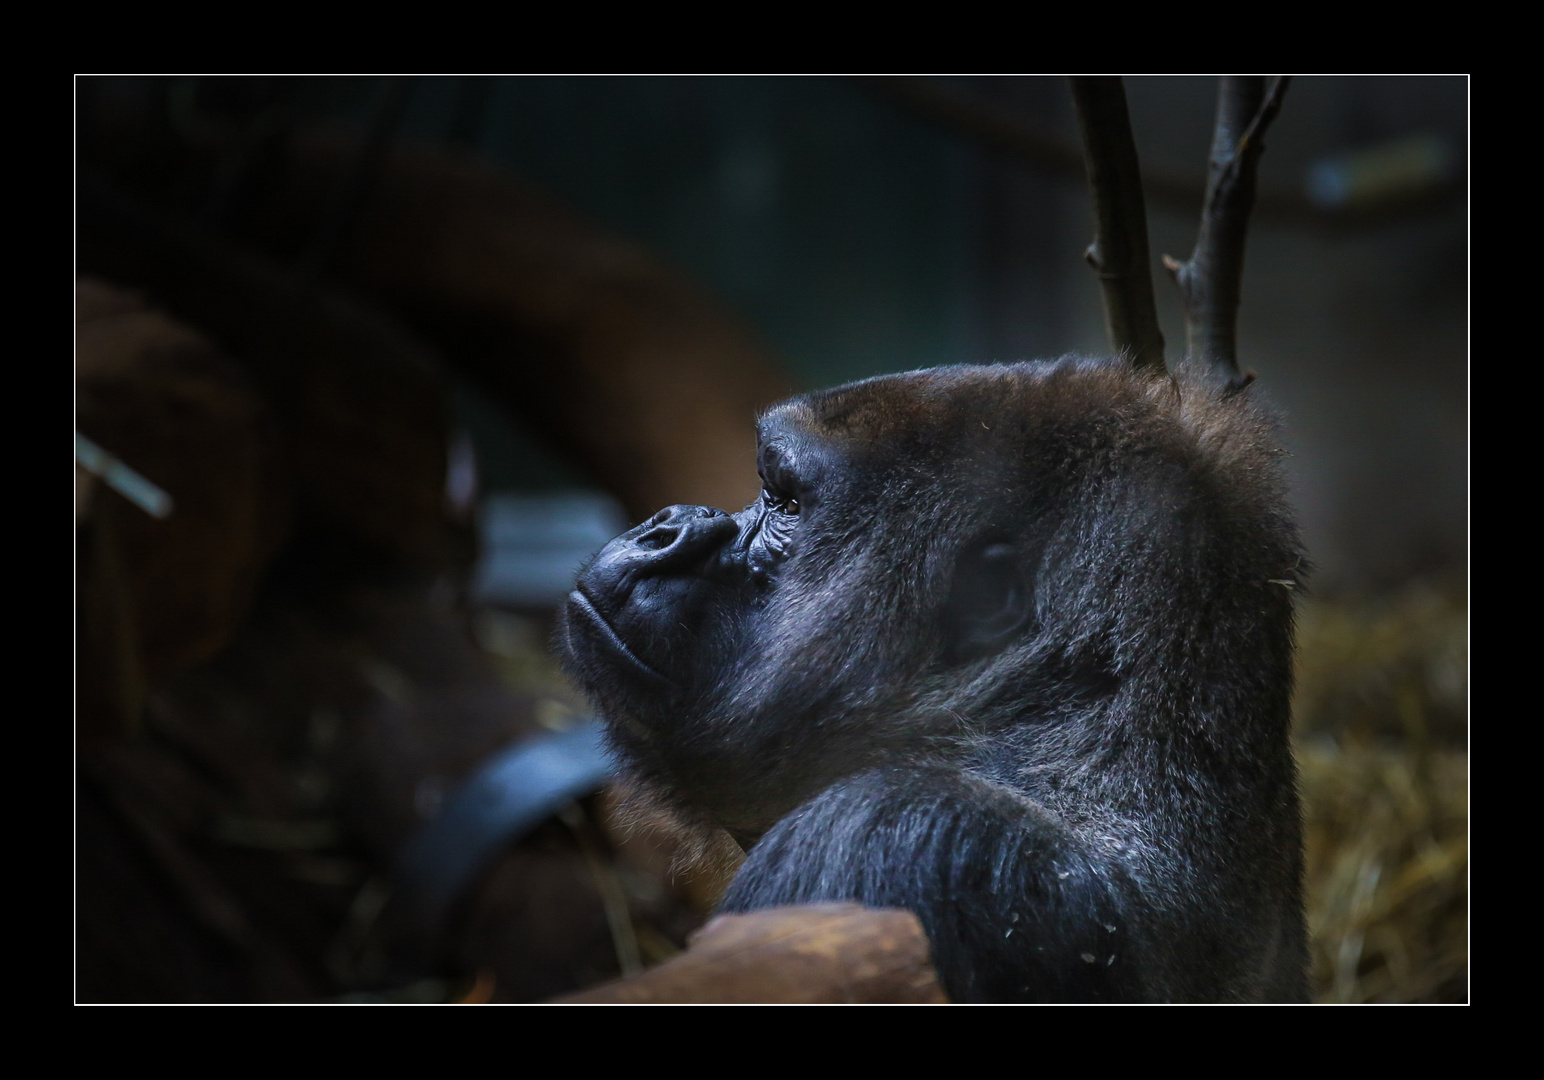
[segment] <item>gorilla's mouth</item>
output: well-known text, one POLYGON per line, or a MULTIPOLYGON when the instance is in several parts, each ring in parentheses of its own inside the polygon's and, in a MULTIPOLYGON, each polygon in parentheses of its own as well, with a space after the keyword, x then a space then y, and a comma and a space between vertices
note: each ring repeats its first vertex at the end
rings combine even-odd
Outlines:
POLYGON ((646 680, 668 688, 675 687, 671 681, 637 656, 626 644, 590 599, 577 587, 568 596, 569 621, 566 634, 570 651, 576 650, 573 635, 576 622, 588 629, 587 639, 599 642, 613 654, 621 659, 634 674, 646 680))

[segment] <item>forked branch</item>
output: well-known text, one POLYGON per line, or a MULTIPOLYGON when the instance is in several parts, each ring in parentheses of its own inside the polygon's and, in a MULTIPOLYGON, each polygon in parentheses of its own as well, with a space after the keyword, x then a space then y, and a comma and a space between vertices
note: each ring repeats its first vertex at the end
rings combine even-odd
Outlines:
POLYGON ((1264 149, 1263 137, 1279 110, 1290 78, 1253 76, 1227 76, 1221 81, 1202 221, 1192 258, 1182 263, 1165 254, 1163 261, 1180 290, 1185 314, 1188 356, 1192 362, 1204 362, 1239 386, 1253 377, 1241 374, 1237 361, 1236 330, 1248 220, 1254 202, 1259 158, 1264 149))

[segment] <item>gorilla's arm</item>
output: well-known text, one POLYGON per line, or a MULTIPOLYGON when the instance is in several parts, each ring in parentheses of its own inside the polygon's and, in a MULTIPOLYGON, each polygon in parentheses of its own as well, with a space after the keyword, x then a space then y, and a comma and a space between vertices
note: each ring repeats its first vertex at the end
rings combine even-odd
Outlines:
POLYGON ((1132 922, 1119 897, 1127 896, 1123 870, 1094 854, 1043 808, 999 786, 958 771, 936 768, 875 770, 839 782, 776 824, 752 849, 720 908, 733 913, 786 904, 845 901, 913 910, 927 930, 945 988, 954 1001, 1133 1001, 1151 996, 1134 973, 1144 969, 1133 957, 1132 922))

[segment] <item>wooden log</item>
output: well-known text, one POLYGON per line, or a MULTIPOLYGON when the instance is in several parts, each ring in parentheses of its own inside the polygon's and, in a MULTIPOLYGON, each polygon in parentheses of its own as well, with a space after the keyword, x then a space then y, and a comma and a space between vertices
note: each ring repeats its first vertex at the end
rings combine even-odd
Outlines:
POLYGON ((826 1003, 921 1004, 947 1003, 930 960, 928 941, 915 915, 903 910, 867 908, 849 903, 768 909, 743 915, 718 916, 694 936, 686 953, 639 975, 559 999, 560 1004, 822 1004, 826 1003))
MULTIPOLYGON (((756 495, 752 417, 792 389, 778 364, 728 309, 648 250, 608 233, 514 176, 458 154, 405 142, 393 148, 343 238, 329 274, 385 301, 445 348, 449 358, 558 449, 577 460, 639 519, 670 503, 696 503, 738 509, 756 495)), ((292 138, 287 170, 269 199, 271 210, 258 231, 260 243, 298 252, 315 232, 358 148, 354 138, 310 130, 292 138)))
MULTIPOLYGON (((670 503, 687 502, 737 509, 756 495, 752 417, 793 389, 785 373, 738 317, 658 256, 603 229, 509 174, 456 151, 399 141, 376 163, 367 138, 333 129, 299 128, 272 142, 236 183, 215 179, 232 164, 174 136, 149 96, 141 109, 120 110, 89 100, 82 106, 90 161, 84 166, 79 227, 82 265, 93 272, 142 286, 259 372, 301 352, 293 370, 303 372, 327 358, 311 347, 273 349, 301 313, 284 303, 248 320, 223 301, 233 287, 229 274, 210 278, 201 264, 186 274, 187 251, 161 251, 171 239, 164 228, 126 236, 121 213, 102 213, 96 186, 129 193, 198 226, 206 241, 217 236, 274 258, 305 283, 342 283, 382 302, 445 350, 453 364, 641 518, 670 503), (209 196, 224 185, 230 197, 216 214, 209 196)), ((329 507, 359 486, 339 483, 320 493, 329 507)), ((402 448, 370 446, 369 432, 351 432, 362 444, 402 459, 402 448)), ((389 492, 378 504, 401 511, 401 492, 389 492)))

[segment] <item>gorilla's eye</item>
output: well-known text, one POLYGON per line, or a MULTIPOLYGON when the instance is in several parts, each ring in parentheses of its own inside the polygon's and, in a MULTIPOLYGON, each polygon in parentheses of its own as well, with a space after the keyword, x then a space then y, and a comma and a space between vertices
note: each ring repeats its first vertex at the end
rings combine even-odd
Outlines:
POLYGON ((763 487, 763 501, 768 508, 792 515, 798 515, 801 509, 797 498, 776 493, 769 487, 763 487))

